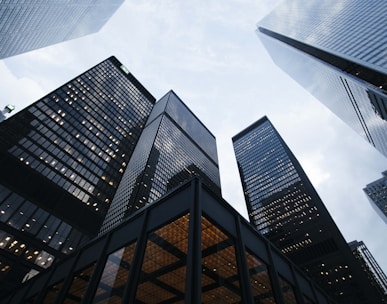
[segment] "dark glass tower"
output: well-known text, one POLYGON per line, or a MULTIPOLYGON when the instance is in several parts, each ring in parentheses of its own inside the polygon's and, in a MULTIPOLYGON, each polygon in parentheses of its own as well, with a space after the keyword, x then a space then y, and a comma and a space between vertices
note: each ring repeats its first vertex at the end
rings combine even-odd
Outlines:
POLYGON ((119 223, 126 217, 142 207, 155 201, 173 187, 194 176, 200 176, 203 180, 212 190, 220 195, 220 180, 216 144, 216 139, 210 132, 179 98, 174 92, 170 91, 156 103, 150 115, 140 139, 126 170, 101 229, 102 233, 107 231, 119 223))
POLYGON ((59 0, 36 0, 32 1, 18 0, 2 1, 0 9, 0 59, 12 56, 68 40, 94 33, 99 31, 124 1, 120 0, 71 0, 67 1, 59 0))
POLYGON ((296 158, 268 119, 265 116, 232 138, 245 197, 250 220, 254 227, 277 246, 282 252, 303 269, 323 288, 341 303, 377 303, 380 299, 353 256, 347 244, 311 183, 296 158))
POLYGON ((132 153, 154 104, 155 100, 149 93, 127 70, 116 58, 111 57, 72 80, 0 124, 0 286, 0 293, 22 280, 26 275, 31 276, 51 265, 55 259, 59 259, 78 248, 84 241, 97 234, 132 153))
MULTIPOLYGON (((353 241, 348 244, 350 247, 355 257, 360 263, 363 269, 367 274, 369 279, 374 286, 380 290, 380 293, 384 295, 387 300, 387 277, 376 261, 371 253, 366 246, 362 241, 353 241)), ((383 303, 387 303, 386 299, 383 303)))
POLYGON ((335 114, 370 143, 383 154, 387 157, 387 64, 386 47, 387 39, 384 33, 387 25, 387 17, 384 12, 386 4, 384 0, 376 0, 371 2, 364 0, 345 0, 338 2, 333 0, 321 1, 308 1, 307 5, 304 0, 285 0, 271 13, 260 22, 258 29, 259 36, 275 63, 331 110, 335 114))
POLYGON ((387 225, 387 171, 382 172, 383 177, 367 185, 363 190, 366 194, 372 206, 377 212, 387 225))
POLYGON ((267 239, 263 237, 225 201, 195 178, 169 193, 152 204, 146 206, 114 228, 85 246, 76 254, 70 256, 16 290, 8 297, 0 297, 0 303, 141 303, 232 304, 236 303, 321 304, 335 303, 301 271, 273 246, 267 239))

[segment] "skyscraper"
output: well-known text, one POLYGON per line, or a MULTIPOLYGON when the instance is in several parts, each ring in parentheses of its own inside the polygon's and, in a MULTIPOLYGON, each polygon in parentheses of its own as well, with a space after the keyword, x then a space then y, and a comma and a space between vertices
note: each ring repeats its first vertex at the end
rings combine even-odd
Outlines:
POLYGON ((383 177, 367 185, 363 190, 366 194, 372 206, 384 221, 387 225, 387 171, 382 172, 383 177))
POLYGON ((333 301, 312 281, 262 236, 226 202, 207 187, 197 177, 164 196, 152 204, 146 206, 106 233, 89 243, 77 252, 17 289, 7 297, 0 298, 1 304, 38 303, 184 303, 188 304, 241 303, 247 304, 258 303, 285 303, 289 304, 304 303, 327 304, 333 301))
POLYGON ((27 277, 35 274, 50 266, 55 259, 59 259, 72 252, 88 239, 97 234, 126 167, 155 102, 154 98, 115 57, 111 57, 75 78, 0 124, 0 285, 0 294, 27 277))
POLYGON ((385 29, 387 25, 387 17, 384 13, 385 7, 385 0, 376 0, 371 2, 364 0, 344 0, 339 2, 332 0, 318 1, 286 0, 260 22, 257 31, 263 43, 275 63, 302 86, 318 99, 335 114, 387 157, 387 65, 385 29))
POLYGON ((360 266, 354 258, 347 244, 317 193, 297 160, 267 117, 263 117, 233 137, 233 143, 247 206, 250 222, 296 264, 302 268, 323 288, 341 303, 377 303, 379 299, 373 287, 368 281, 360 266))
POLYGON ((82 0, 76 1, 50 0, 51 1, 40 0, 30 1, 18 0, 12 1, 2 1, 0 9, 0 59, 12 56, 68 40, 76 38, 99 31, 106 22, 110 18, 123 2, 123 0, 82 0))
POLYGON ((380 290, 380 293, 384 294, 385 298, 386 298, 384 303, 387 303, 387 277, 376 261, 371 253, 366 246, 362 241, 351 241, 349 245, 355 257, 360 263, 362 267, 367 274, 369 279, 374 286, 380 290))
POLYGON ((196 176, 202 177, 204 181, 212 190, 220 195, 220 180, 215 136, 210 132, 179 98, 174 92, 170 91, 156 103, 151 113, 131 159, 128 164, 125 172, 101 229, 101 232, 106 232, 119 223, 126 217, 142 207, 155 201, 172 188, 191 177, 196 176))

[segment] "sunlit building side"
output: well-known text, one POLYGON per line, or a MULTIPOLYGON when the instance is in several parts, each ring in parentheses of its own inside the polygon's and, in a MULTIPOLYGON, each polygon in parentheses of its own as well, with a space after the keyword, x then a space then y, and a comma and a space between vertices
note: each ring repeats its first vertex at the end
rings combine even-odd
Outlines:
POLYGON ((40 0, 29 1, 21 0, 15 0, 11 1, 2 1, 0 8, 0 59, 9 57, 79 37, 98 32, 116 11, 124 1, 120 0, 70 0, 66 1, 60 0, 52 0, 48 1, 40 0))
POLYGON ((344 0, 339 2, 334 0, 321 1, 285 0, 267 16, 258 23, 257 33, 272 59, 276 64, 302 86, 318 99, 336 115, 380 152, 387 157, 387 64, 386 47, 387 39, 385 32, 387 17, 384 13, 386 4, 384 0, 376 0, 371 2, 364 0, 344 0))

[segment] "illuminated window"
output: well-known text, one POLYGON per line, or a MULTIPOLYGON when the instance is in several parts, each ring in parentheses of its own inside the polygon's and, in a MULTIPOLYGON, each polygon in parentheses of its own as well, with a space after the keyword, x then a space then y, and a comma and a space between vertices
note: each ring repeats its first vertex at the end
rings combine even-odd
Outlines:
POLYGON ((93 263, 75 274, 71 283, 71 285, 66 295, 66 297, 64 303, 81 303, 87 289, 89 281, 94 269, 95 263, 93 263))
POLYGON ((246 251, 247 264, 249 269, 251 289, 252 289, 254 299, 254 303, 276 303, 275 299, 274 299, 270 280, 267 267, 263 262, 254 255, 248 251, 246 251))
POLYGON ((202 303, 240 303, 242 300, 240 295, 241 293, 235 252, 234 241, 208 220, 204 217, 202 217, 202 274, 201 278, 202 284, 202 303))
POLYGON ((160 303, 166 301, 170 301, 174 303, 183 302, 185 293, 186 263, 188 244, 188 238, 189 214, 181 217, 169 224, 151 233, 148 237, 144 258, 142 266, 140 279, 136 294, 136 299, 141 303, 160 303))
POLYGON ((280 286, 282 291, 283 297, 285 301, 285 303, 290 304, 297 304, 294 291, 293 286, 284 279, 281 277, 279 277, 280 286))

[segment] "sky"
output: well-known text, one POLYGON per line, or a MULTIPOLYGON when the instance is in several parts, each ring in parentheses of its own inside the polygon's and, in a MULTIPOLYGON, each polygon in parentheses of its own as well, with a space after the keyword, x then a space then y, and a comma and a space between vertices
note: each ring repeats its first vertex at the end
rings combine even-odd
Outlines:
POLYGON ((247 219, 247 214, 231 139, 236 134, 266 114, 302 165, 347 242, 362 239, 383 269, 387 273, 387 248, 386 225, 373 209, 362 190, 369 183, 381 177, 381 172, 387 169, 387 159, 347 126, 274 64, 255 33, 257 23, 281 1, 277 0, 230 0, 226 1, 210 0, 184 1, 170 0, 127 0, 98 34, 91 35, 6 59, 0 61, 0 105, 13 104, 20 110, 112 55, 116 56, 147 89, 158 99, 172 89, 208 128, 217 138, 219 162, 223 197, 247 219))

